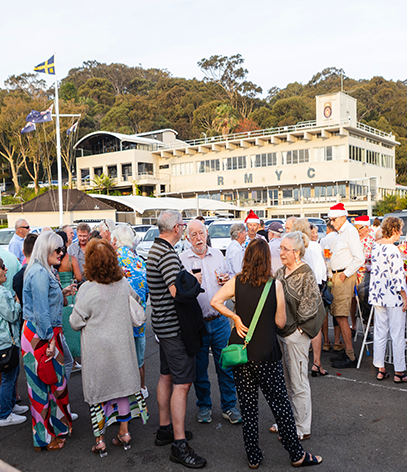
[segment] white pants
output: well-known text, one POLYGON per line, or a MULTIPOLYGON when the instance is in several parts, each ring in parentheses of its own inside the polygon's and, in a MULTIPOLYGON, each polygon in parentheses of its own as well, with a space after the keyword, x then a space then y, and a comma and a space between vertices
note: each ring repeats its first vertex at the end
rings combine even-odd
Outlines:
POLYGON ((308 366, 310 339, 306 333, 301 334, 298 329, 288 337, 282 337, 278 336, 279 342, 282 352, 282 357, 286 387, 291 404, 297 428, 298 434, 311 434, 312 411, 311 394, 308 373, 308 366))
POLYGON ((402 311, 402 307, 390 307, 374 306, 374 350, 373 363, 376 368, 384 368, 384 360, 389 330, 392 341, 393 350, 394 368, 395 372, 402 372, 406 369, 405 356, 405 328, 406 314, 402 311))

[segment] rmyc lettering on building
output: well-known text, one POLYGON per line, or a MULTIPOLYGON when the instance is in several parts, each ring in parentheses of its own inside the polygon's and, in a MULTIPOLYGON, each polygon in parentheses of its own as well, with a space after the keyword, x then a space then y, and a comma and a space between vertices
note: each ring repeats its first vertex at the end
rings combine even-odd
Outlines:
POLYGON ((277 178, 277 179, 279 182, 281 177, 282 171, 283 170, 279 171, 275 170, 277 171, 275 171, 277 178))
POLYGON ((218 176, 218 185, 224 185, 224 177, 220 176, 218 176))
POLYGON ((247 174, 247 172, 244 176, 244 183, 251 183, 253 182, 252 175, 253 174, 247 174))
POLYGON ((315 176, 315 169, 311 168, 310 167, 307 171, 307 176, 310 178, 314 178, 315 176))

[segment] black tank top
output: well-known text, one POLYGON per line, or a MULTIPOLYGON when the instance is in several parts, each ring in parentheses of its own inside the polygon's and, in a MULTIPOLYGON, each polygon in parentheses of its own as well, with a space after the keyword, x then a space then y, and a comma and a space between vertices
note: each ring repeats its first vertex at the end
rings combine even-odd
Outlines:
MULTIPOLYGON (((276 309, 276 299, 275 280, 272 285, 260 316, 251 341, 248 346, 248 359, 252 361, 268 361, 275 362, 281 359, 281 354, 276 335, 275 315, 276 309)), ((238 275, 236 278, 235 290, 236 306, 236 312, 240 317, 245 326, 249 327, 264 288, 264 284, 259 287, 254 287, 248 283, 242 284, 240 280, 242 276, 238 275)), ((245 340, 238 336, 235 329, 233 329, 229 340, 229 344, 243 344, 245 340)))

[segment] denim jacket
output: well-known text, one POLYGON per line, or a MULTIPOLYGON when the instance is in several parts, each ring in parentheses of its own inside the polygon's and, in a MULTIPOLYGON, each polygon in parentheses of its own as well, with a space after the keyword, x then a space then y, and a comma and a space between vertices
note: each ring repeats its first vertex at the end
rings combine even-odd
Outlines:
POLYGON ((30 269, 28 273, 26 272, 24 277, 23 294, 23 319, 30 321, 35 325, 39 338, 50 340, 53 336, 53 328, 62 325, 63 295, 60 285, 40 263, 36 261, 30 269))
POLYGON ((10 324, 11 326, 12 334, 16 345, 20 348, 20 324, 19 320, 20 308, 20 304, 14 301, 14 299, 9 290, 7 290, 4 286, 0 286, 0 350, 9 348, 12 344, 12 339, 10 331, 10 324))

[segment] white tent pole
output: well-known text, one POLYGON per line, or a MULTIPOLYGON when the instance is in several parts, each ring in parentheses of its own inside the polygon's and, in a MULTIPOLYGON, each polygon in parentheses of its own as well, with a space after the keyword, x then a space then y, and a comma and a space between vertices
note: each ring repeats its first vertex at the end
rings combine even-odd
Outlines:
POLYGON ((54 59, 55 81, 55 101, 56 123, 56 127, 57 149, 57 158, 58 180, 58 187, 59 209, 59 223, 62 228, 63 225, 63 208, 62 185, 62 174, 61 151, 60 129, 59 114, 58 86, 57 83, 56 62, 55 58, 57 54, 54 54, 54 59))

